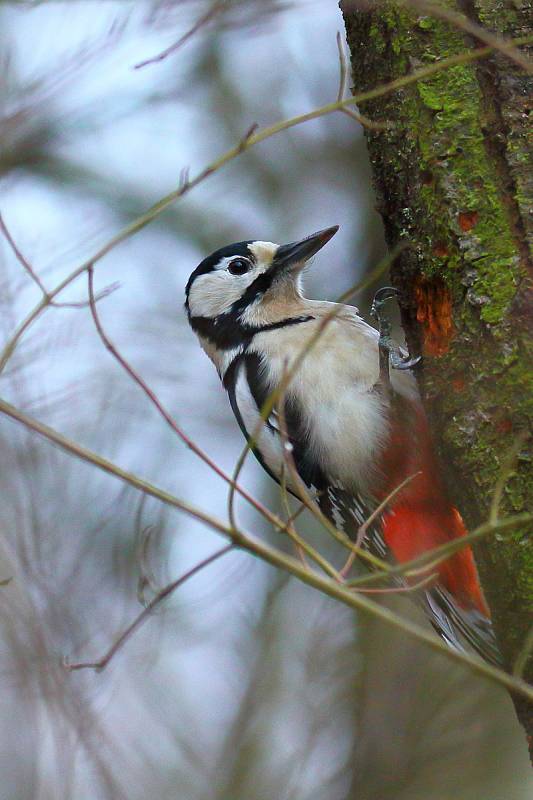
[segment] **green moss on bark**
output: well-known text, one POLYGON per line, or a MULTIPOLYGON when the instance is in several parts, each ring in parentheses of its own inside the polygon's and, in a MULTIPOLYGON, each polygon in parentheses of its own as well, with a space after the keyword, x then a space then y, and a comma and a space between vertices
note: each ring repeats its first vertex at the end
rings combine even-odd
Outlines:
MULTIPOLYGON (((424 333, 417 321, 417 284, 441 281, 451 294, 454 335, 444 356, 426 355, 421 382, 423 397, 448 474, 450 489, 468 523, 473 526, 487 517, 493 490, 503 462, 519 431, 533 426, 533 346, 525 309, 530 276, 524 210, 531 206, 528 182, 520 170, 527 160, 522 124, 524 78, 513 64, 501 57, 481 63, 458 65, 400 92, 365 103, 360 110, 374 119, 389 119, 394 127, 382 133, 366 132, 379 203, 390 245, 405 240, 410 246, 396 263, 392 278, 403 294, 403 318, 411 349, 422 348, 424 333)), ((399 9, 391 1, 370 12, 351 10, 344 15, 358 91, 368 89, 432 62, 464 51, 473 45, 466 36, 446 23, 399 9)), ((477 549, 478 564, 502 649, 510 665, 519 654, 530 625, 533 608, 533 537, 523 530, 506 537, 494 537, 477 549)), ((502 514, 533 508, 533 485, 530 445, 525 444, 504 494, 502 514)), ((494 27, 524 35, 525 12, 492 0, 466 5, 462 6, 475 22, 481 17, 494 27)), ((533 681, 533 665, 530 659, 525 675, 533 681)))

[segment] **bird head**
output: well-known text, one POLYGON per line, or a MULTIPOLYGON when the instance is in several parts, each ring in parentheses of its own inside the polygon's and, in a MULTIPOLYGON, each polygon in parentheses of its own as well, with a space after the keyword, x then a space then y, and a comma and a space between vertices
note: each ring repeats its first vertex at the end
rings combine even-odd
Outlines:
POLYGON ((191 275, 187 284, 185 305, 191 325, 196 332, 211 339, 222 338, 232 329, 241 331, 282 318, 285 311, 291 314, 291 306, 300 296, 300 276, 306 262, 320 250, 338 230, 338 226, 333 226, 298 241, 283 245, 279 245, 269 242, 251 240, 237 243, 221 248, 202 261, 191 275))

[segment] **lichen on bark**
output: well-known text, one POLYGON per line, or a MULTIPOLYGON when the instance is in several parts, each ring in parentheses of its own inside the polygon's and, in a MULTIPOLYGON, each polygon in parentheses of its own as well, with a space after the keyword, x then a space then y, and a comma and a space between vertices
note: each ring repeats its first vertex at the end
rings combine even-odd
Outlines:
MULTIPOLYGON (((390 120, 392 126, 384 132, 366 131, 378 200, 389 245, 408 244, 392 270, 392 281, 401 289, 403 322, 411 349, 426 354, 420 380, 422 395, 446 470, 450 491, 470 527, 487 518, 495 484, 518 432, 533 428, 533 341, 530 315, 532 267, 528 240, 531 178, 526 169, 527 77, 501 53, 476 63, 458 65, 398 92, 363 104, 360 111, 372 118, 390 120)), ((399 77, 424 65, 474 47, 478 44, 452 25, 391 2, 358 8, 346 1, 343 9, 357 92, 399 77)), ((476 558, 500 645, 509 668, 516 662, 533 619, 533 543, 530 531, 522 529, 504 537, 494 536, 476 548, 476 558)), ((527 35, 531 9, 526 2, 520 8, 495 0, 447 5, 501 33, 514 36, 527 35)), ((530 440, 524 443, 504 493, 501 514, 533 509, 533 483, 530 440)), ((530 736, 533 732, 532 709, 519 704, 518 713, 530 736)), ((533 660, 529 659, 523 676, 533 682, 533 660)))

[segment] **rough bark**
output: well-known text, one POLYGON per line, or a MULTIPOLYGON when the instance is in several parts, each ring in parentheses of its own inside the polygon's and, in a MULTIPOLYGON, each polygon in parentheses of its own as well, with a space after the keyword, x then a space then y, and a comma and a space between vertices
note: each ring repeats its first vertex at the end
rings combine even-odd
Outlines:
MULTIPOLYGON (((491 498, 503 463, 519 432, 533 427, 533 341, 531 321, 531 286, 532 174, 528 168, 527 131, 531 81, 522 70, 501 54, 477 62, 457 66, 394 94, 362 104, 361 112, 374 119, 389 119, 394 126, 385 132, 366 132, 378 199, 389 245, 405 242, 409 245, 392 269, 392 282, 401 290, 403 322, 412 352, 424 353, 424 366, 419 375, 422 395, 446 470, 450 491, 470 528, 487 519, 491 498)), ((389 2, 369 7, 346 2, 343 7, 356 91, 364 90, 480 44, 451 25, 389 2)), ((476 547, 477 563, 502 652, 510 669, 521 652, 533 618, 533 536, 523 528, 504 538, 496 535, 476 547)), ((531 3, 514 4, 493 0, 465 1, 448 5, 489 29, 512 37, 531 35, 531 3)), ((533 509, 533 483, 530 440, 524 444, 503 496, 502 514, 533 509)), ((517 712, 530 738, 533 734, 533 708, 515 697, 517 712)), ((522 675, 533 683, 533 658, 529 658, 522 675)))

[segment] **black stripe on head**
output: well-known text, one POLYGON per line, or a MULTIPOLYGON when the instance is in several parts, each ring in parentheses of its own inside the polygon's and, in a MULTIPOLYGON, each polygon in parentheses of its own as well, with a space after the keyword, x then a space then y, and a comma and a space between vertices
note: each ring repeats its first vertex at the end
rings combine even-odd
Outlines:
POLYGON ((257 277, 247 288, 239 299, 235 301, 227 313, 235 319, 238 319, 243 312, 251 305, 262 297, 268 291, 277 275, 277 271, 275 263, 257 277))
POLYGON ((223 258, 229 258, 233 256, 243 256, 255 262, 254 256, 249 246, 255 240, 248 240, 229 245, 219 249, 204 259, 192 273, 187 283, 185 291, 186 298, 185 305, 188 312, 189 310, 188 302, 190 289, 195 279, 199 276, 214 271, 216 267, 223 258))

